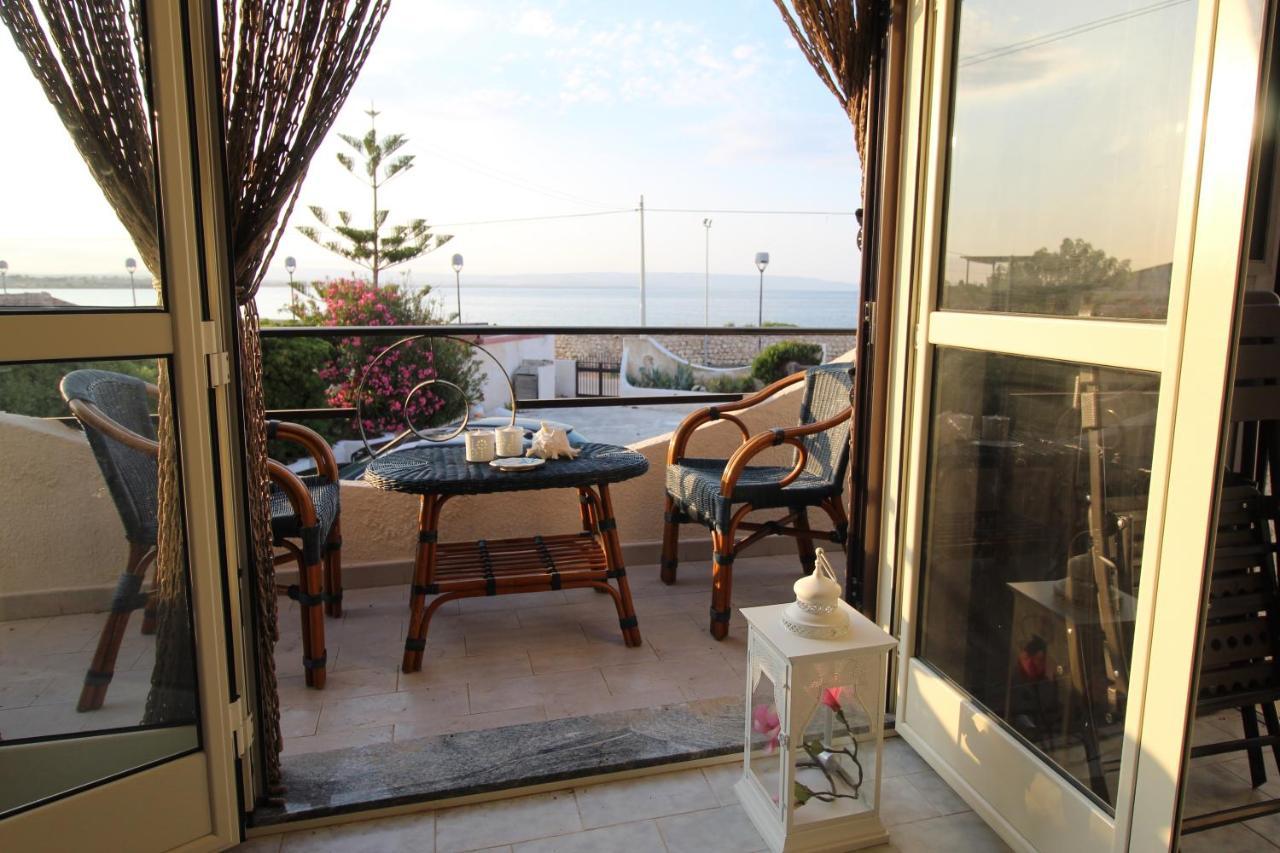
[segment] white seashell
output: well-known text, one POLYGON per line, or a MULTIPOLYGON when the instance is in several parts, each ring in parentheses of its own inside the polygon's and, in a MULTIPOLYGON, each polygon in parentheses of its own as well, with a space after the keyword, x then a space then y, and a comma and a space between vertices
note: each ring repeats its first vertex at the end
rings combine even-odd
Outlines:
POLYGON ((567 431, 550 427, 546 422, 542 422, 539 430, 533 436, 532 445, 526 452, 526 456, 548 459, 557 459, 561 458, 574 459, 579 455, 579 450, 570 445, 567 431))

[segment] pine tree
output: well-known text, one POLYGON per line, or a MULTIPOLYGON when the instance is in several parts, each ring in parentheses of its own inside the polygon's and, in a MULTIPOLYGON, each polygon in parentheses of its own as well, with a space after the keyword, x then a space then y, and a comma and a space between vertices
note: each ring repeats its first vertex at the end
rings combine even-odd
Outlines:
POLYGON ((433 235, 425 219, 414 219, 405 224, 387 226, 388 210, 380 207, 379 192, 389 181, 413 168, 414 154, 396 154, 409 140, 402 134, 393 134, 378 138, 376 128, 377 111, 371 107, 367 112, 371 120, 370 130, 362 137, 338 133, 341 139, 362 158, 362 169, 358 173, 355 159, 347 152, 339 152, 336 157, 340 165, 370 188, 372 203, 371 228, 353 226, 351 212, 338 210, 335 223, 320 206, 311 205, 309 209, 318 222, 333 235, 327 238, 314 226, 299 226, 298 231, 317 244, 370 271, 373 285, 378 286, 381 272, 435 250, 452 239, 452 235, 433 235))

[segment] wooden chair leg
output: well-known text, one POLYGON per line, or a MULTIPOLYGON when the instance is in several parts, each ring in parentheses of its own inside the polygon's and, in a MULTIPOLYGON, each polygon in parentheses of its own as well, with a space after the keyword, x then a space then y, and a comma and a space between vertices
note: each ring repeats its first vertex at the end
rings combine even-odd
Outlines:
POLYGON ((713 562, 712 595, 710 617, 710 632, 715 639, 722 640, 728 635, 731 610, 732 567, 734 556, 732 543, 728 536, 717 531, 713 531, 713 562))
MULTIPOLYGON (((812 537, 807 535, 801 535, 796 538, 799 557, 804 574, 811 574, 816 564, 816 553, 812 537)), ((794 523, 796 529, 807 533, 810 529, 807 514, 807 508, 801 507, 798 511, 797 517, 794 523)))
POLYGON ((342 541, 340 519, 335 519, 325 544, 324 568, 326 601, 325 606, 326 615, 332 618, 341 618, 343 613, 342 605, 343 591, 341 572, 341 551, 342 541))
MULTIPOLYGON (((1272 737, 1280 737, 1280 717, 1278 717, 1275 702, 1266 700, 1263 704, 1264 719, 1268 735, 1272 737)), ((1277 770, 1280 771, 1280 742, 1272 745, 1273 755, 1277 766, 1277 770)))
POLYGON ((326 682, 327 650, 325 645, 324 626, 323 567, 321 562, 315 562, 305 566, 299 564, 299 585, 296 596, 299 606, 302 633, 304 680, 306 685, 321 690, 326 682))
POLYGON ((128 560, 124 573, 120 577, 107 620, 103 627, 92 661, 86 673, 76 711, 84 712, 101 709, 114 674, 114 668, 131 613, 145 604, 141 588, 147 569, 155 557, 155 549, 130 542, 128 560))
POLYGON ((676 520, 678 509, 673 497, 667 496, 665 504, 663 541, 661 555, 660 577, 664 584, 671 585, 675 583, 677 579, 679 528, 679 522, 676 520))
POLYGON ((418 541, 413 579, 411 586, 409 624, 402 661, 402 672, 409 673, 419 671, 422 665, 426 644, 426 633, 430 615, 445 596, 438 596, 429 609, 426 604, 426 596, 434 578, 440 509, 445 500, 432 493, 421 496, 420 504, 418 541))
MULTIPOLYGON (((1255 744, 1251 744, 1247 747, 1247 751, 1252 787, 1257 788, 1264 784, 1266 780, 1265 766, 1261 747, 1255 744)), ((1239 708, 1242 718, 1244 734, 1247 739, 1258 739, 1260 735, 1255 707, 1251 705, 1239 708)))
POLYGON ((141 634, 146 635, 154 635, 157 628, 157 608, 155 596, 148 595, 146 604, 144 607, 143 619, 141 627, 141 634))

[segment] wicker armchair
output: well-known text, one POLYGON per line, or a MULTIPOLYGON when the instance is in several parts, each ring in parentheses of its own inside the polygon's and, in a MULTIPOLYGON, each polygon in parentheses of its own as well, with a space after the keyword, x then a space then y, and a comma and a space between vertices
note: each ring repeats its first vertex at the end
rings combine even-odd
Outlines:
POLYGON ((713 567, 710 633, 719 640, 728 634, 733 560, 742 550, 770 535, 794 536, 805 572, 812 571, 815 560, 813 539, 820 536, 842 544, 847 536, 848 520, 840 502, 848 456, 853 367, 846 364, 829 364, 797 372, 737 402, 702 409, 688 416, 671 437, 668 454, 661 577, 665 584, 676 583, 679 525, 687 523, 700 523, 713 531, 713 567), (751 437, 745 423, 734 413, 757 405, 784 389, 801 382, 805 385, 799 426, 778 428, 751 437), (742 443, 728 460, 688 457, 685 450, 696 428, 714 420, 729 420, 742 432, 742 443), (789 467, 747 465, 767 448, 784 444, 795 447, 794 463, 789 467), (832 531, 811 531, 807 513, 809 507, 820 507, 832 520, 832 531), (759 523, 744 520, 751 512, 764 509, 787 509, 784 517, 759 523), (750 534, 737 541, 739 530, 750 534))
MULTIPOLYGON (((144 608, 143 633, 154 632, 155 620, 149 594, 142 591, 144 576, 156 556, 158 445, 148 402, 159 396, 156 387, 134 377, 101 370, 76 370, 63 377, 60 390, 71 411, 83 427, 122 522, 129 547, 127 563, 118 585, 77 705, 79 712, 100 709, 114 674, 116 660, 132 611, 144 608)), ((301 584, 286 591, 302 605, 303 662, 307 685, 320 688, 325 682, 325 650, 322 602, 333 616, 341 615, 339 472, 330 449, 321 437, 302 426, 270 422, 268 436, 301 444, 316 462, 318 474, 301 478, 275 461, 270 461, 272 526, 276 545, 286 549, 275 561, 297 560, 301 584)))

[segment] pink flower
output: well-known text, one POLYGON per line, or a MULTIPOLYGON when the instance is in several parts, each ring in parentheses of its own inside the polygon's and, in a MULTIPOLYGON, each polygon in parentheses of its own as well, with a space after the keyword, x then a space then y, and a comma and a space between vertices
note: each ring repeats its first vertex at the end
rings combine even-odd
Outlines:
POLYGON ((752 719, 752 731, 764 735, 768 740, 765 750, 766 754, 770 754, 776 750, 779 744, 780 734, 780 720, 776 711, 772 706, 761 704, 753 708, 752 719))
POLYGON ((842 708, 840 700, 840 695, 842 688, 836 687, 834 688, 827 688, 823 690, 820 699, 821 703, 835 712, 840 712, 842 708))

